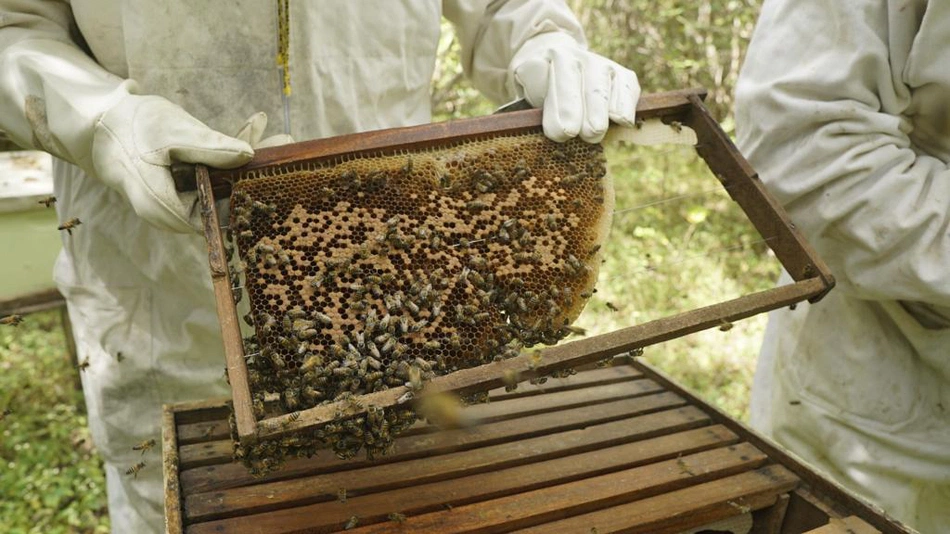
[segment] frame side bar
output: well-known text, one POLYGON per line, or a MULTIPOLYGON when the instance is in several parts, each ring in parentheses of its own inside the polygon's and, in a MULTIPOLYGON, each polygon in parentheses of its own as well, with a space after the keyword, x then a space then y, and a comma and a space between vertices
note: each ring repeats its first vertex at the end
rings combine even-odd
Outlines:
POLYGON ((686 123, 695 130, 698 138, 697 151, 731 196, 740 206, 762 237, 766 239, 782 265, 796 281, 817 277, 825 284, 825 290, 809 300, 817 301, 834 286, 834 279, 830 271, 814 250, 795 228, 785 211, 767 191, 756 173, 712 117, 699 98, 689 96, 693 107, 686 123))
POLYGON ((174 409, 172 405, 165 404, 163 408, 162 421, 163 432, 162 439, 162 448, 164 488, 165 534, 181 534, 183 530, 181 511, 181 497, 179 473, 178 448, 177 430, 174 409))
POLYGON ((238 433, 242 438, 255 434, 255 419, 253 413, 242 340, 236 309, 231 290, 232 285, 215 207, 211 184, 207 167, 198 164, 196 171, 200 208, 209 255, 209 262, 218 316, 221 327, 229 381, 231 386, 234 409, 238 433))

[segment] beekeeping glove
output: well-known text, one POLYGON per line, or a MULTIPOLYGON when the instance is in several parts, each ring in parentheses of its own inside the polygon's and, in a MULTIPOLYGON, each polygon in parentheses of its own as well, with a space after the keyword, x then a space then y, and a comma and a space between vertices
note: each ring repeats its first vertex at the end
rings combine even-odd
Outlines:
POLYGON ((293 137, 288 134, 278 134, 265 138, 263 136, 268 120, 267 115, 262 112, 257 112, 249 117, 245 123, 238 131, 234 138, 244 141, 249 144, 253 149, 257 149, 277 146, 294 142, 293 137))
POLYGON ((526 41, 511 60, 510 81, 514 93, 526 99, 533 107, 543 107, 543 129, 546 136, 555 141, 562 142, 578 135, 587 142, 600 142, 606 133, 610 121, 626 126, 634 126, 636 105, 640 94, 640 87, 636 74, 614 62, 587 50, 570 35, 558 32, 541 33, 526 41))
MULTIPOLYGON (((253 157, 253 150, 247 141, 227 136, 209 128, 180 107, 161 97, 129 94, 107 110, 94 124, 92 150, 92 173, 107 185, 118 191, 129 201, 137 215, 156 226, 182 233, 192 232, 200 226, 198 210, 193 209, 195 193, 180 195, 175 189, 169 167, 173 161, 199 163, 218 168, 234 168, 247 162, 253 157)), ((257 128, 247 125, 248 134, 252 134, 257 128)))
POLYGON ((249 143, 211 130, 180 107, 160 97, 138 95, 136 83, 111 74, 73 44, 50 38, 41 38, 42 31, 34 38, 18 38, 14 31, 4 35, 15 42, 5 45, 0 56, 0 114, 5 129, 18 144, 46 151, 77 166, 117 191, 128 200, 137 214, 157 226, 179 232, 193 232, 190 221, 191 203, 176 193, 168 166, 174 160, 226 168, 238 166, 250 160, 254 152, 249 143))

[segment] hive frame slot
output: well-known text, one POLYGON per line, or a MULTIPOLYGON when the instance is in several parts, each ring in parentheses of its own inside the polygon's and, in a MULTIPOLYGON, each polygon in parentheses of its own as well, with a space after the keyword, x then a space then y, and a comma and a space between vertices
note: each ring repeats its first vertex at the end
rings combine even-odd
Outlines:
POLYGON ((536 109, 512 112, 486 117, 349 135, 259 150, 249 165, 232 171, 198 167, 195 174, 176 172, 176 185, 181 191, 197 188, 209 251, 209 260, 223 337, 238 437, 243 445, 331 423, 338 415, 357 416, 371 406, 383 409, 413 401, 421 395, 433 393, 468 394, 501 386, 514 375, 520 382, 592 362, 806 300, 817 301, 835 285, 830 271, 791 223, 783 209, 765 189, 758 176, 703 105, 704 90, 684 90, 641 96, 637 113, 641 119, 657 118, 692 128, 697 136, 696 150, 760 234, 793 279, 794 283, 603 334, 539 350, 540 357, 528 354, 435 377, 419 393, 398 387, 320 406, 257 421, 254 417, 243 347, 220 228, 214 206, 214 198, 229 196, 231 184, 246 172, 264 168, 318 161, 349 155, 393 153, 409 149, 418 149, 473 137, 524 132, 541 129, 541 111, 536 109))

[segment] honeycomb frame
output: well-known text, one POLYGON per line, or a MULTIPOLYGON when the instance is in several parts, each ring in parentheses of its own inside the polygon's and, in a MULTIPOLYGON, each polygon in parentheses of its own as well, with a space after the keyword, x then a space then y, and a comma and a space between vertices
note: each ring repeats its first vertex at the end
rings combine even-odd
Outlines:
MULTIPOLYGON (((829 270, 794 228, 777 202, 764 189, 757 176, 702 104, 704 90, 688 90, 642 96, 638 105, 638 116, 644 119, 659 118, 668 123, 692 128, 698 136, 697 151, 763 237, 796 283, 599 335, 546 348, 538 353, 522 355, 459 370, 433 378, 425 384, 425 393, 450 392, 465 395, 512 382, 526 380, 599 360, 800 301, 819 299, 835 284, 829 270)), ((372 154, 402 155, 408 151, 491 137, 540 131, 540 110, 526 110, 474 119, 357 134, 261 150, 248 166, 228 171, 198 167, 196 183, 208 242, 211 271, 224 339, 233 401, 237 442, 246 445, 321 428, 343 417, 365 416, 374 409, 399 407, 420 394, 409 386, 398 386, 301 410, 256 418, 222 234, 214 207, 214 197, 228 195, 232 186, 248 176, 259 176, 269 169, 311 165, 316 162, 372 154)), ((189 189, 192 184, 176 178, 180 190, 189 189)))

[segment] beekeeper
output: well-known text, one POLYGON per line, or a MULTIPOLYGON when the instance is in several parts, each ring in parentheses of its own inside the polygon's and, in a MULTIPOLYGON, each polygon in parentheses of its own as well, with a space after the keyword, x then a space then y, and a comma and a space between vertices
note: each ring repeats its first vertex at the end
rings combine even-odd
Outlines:
POLYGON ((919 0, 872 0, 852 3, 815 0, 766 0, 738 83, 736 123, 740 148, 832 270, 839 286, 820 302, 772 313, 753 388, 752 423, 851 489, 924 533, 950 532, 950 168, 950 3, 919 0))
POLYGON ((82 226, 63 238, 64 249, 55 267, 55 280, 66 297, 81 359, 89 358, 83 381, 93 438, 105 461, 113 532, 159 531, 162 526, 161 460, 155 450, 145 455, 147 464, 135 478, 124 473, 142 458, 132 447, 143 440, 160 439, 161 404, 227 395, 220 331, 215 314, 204 240, 197 232, 193 196, 177 196, 167 166, 174 160, 228 168, 248 162, 255 146, 383 128, 430 122, 430 87, 443 15, 454 22, 461 42, 464 68, 479 89, 499 103, 521 96, 544 109, 544 131, 559 142, 575 136, 598 142, 611 120, 631 126, 639 90, 635 74, 587 50, 581 28, 563 1, 515 0, 274 2, 111 0, 36 1, 0 0, 0 125, 18 144, 52 152, 59 219, 80 218, 82 226))

